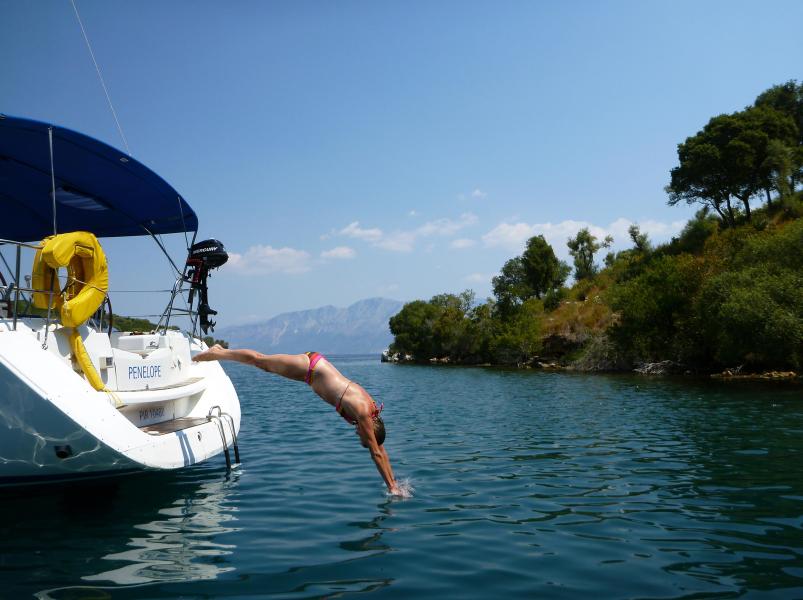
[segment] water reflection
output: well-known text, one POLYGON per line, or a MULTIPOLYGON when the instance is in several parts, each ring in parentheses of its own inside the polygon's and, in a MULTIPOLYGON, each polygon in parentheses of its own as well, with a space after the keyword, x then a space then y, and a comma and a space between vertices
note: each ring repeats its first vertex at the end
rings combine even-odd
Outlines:
POLYGON ((222 563, 222 557, 232 554, 235 545, 216 541, 218 536, 239 530, 232 526, 237 519, 232 508, 225 505, 226 496, 238 485, 239 473, 234 473, 231 479, 206 482, 199 485, 195 493, 175 500, 172 505, 157 511, 163 518, 136 525, 133 528, 145 532, 144 536, 132 537, 128 544, 132 549, 105 555, 102 560, 131 563, 123 566, 83 577, 85 581, 112 582, 119 585, 129 585, 158 582, 210 580, 235 568, 222 563))
POLYGON ((105 591, 122 586, 138 586, 158 583, 212 580, 234 569, 227 557, 234 552, 237 516, 231 498, 238 488, 240 474, 235 471, 224 479, 219 472, 199 469, 186 474, 154 474, 135 476, 120 481, 66 486, 45 490, 17 491, 0 499, 0 507, 30 516, 23 521, 0 526, 5 539, 15 539, 15 553, 3 559, 4 573, 0 578, 0 588, 7 592, 19 589, 23 584, 43 590, 33 595, 39 599, 105 597, 105 591))
POLYGON ((366 530, 371 533, 362 536, 354 540, 345 540, 339 543, 339 547, 344 550, 352 552, 371 552, 373 551, 384 552, 391 550, 390 546, 382 542, 382 537, 385 531, 393 530, 383 526, 383 522, 394 515, 390 509, 392 503, 392 499, 390 499, 378 505, 380 513, 372 519, 368 521, 357 521, 348 523, 348 527, 355 527, 361 530, 366 530))

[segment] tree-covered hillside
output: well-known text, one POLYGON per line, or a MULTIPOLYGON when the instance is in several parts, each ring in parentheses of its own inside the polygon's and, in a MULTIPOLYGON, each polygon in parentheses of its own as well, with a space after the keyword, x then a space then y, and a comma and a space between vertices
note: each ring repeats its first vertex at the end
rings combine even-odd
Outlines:
POLYGON ((630 227, 631 248, 617 253, 608 252, 600 266, 595 258, 612 240, 597 240, 586 228, 567 241, 574 268, 559 260, 542 236, 530 238, 523 253, 506 261, 492 282, 494 297, 477 305, 472 292, 438 295, 430 300, 410 302, 389 322, 395 338, 391 350, 416 361, 439 360, 469 364, 526 364, 549 358, 584 369, 621 369, 648 362, 670 361, 687 369, 706 371, 740 366, 749 369, 800 369, 803 364, 803 186, 803 84, 792 81, 767 90, 750 106, 734 114, 715 116, 698 132, 678 145, 678 165, 669 173, 668 204, 700 205, 700 210, 676 238, 655 248, 637 226, 630 227), (571 288, 564 285, 572 270, 575 279, 571 288))

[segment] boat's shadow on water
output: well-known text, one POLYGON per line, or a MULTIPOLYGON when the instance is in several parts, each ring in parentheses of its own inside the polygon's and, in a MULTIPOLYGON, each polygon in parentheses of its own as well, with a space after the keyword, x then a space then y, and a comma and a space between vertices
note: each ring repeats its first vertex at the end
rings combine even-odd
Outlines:
POLYGON ((227 558, 234 550, 233 535, 237 530, 237 518, 230 500, 238 488, 240 473, 236 470, 226 475, 219 469, 201 467, 177 473, 146 473, 114 479, 0 491, 0 509, 7 517, 0 526, 0 536, 15 549, 0 555, 0 597, 81 598, 108 597, 104 590, 121 586, 139 586, 159 583, 196 581, 213 579, 233 569, 227 558))

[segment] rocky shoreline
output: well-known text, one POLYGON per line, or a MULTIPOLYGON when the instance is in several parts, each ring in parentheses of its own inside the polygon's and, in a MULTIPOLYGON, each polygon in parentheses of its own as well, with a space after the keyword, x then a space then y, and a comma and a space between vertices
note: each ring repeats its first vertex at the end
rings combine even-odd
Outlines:
POLYGON ((554 358, 534 357, 529 361, 512 365, 503 365, 488 363, 468 365, 452 360, 448 357, 434 357, 424 361, 417 361, 410 355, 393 354, 386 350, 382 352, 381 361, 393 363, 493 367, 499 367, 553 371, 616 373, 634 372, 642 375, 651 376, 681 375, 692 376, 707 376, 712 379, 730 381, 788 381, 803 380, 803 375, 793 371, 781 371, 775 370, 756 372, 745 372, 742 367, 736 367, 713 373, 702 373, 687 366, 670 360, 640 364, 633 368, 582 368, 575 364, 565 364, 554 358))
POLYGON ((726 370, 720 373, 711 374, 712 378, 724 380, 792 380, 801 379, 801 375, 793 371, 768 371, 760 373, 734 373, 730 370, 726 370))

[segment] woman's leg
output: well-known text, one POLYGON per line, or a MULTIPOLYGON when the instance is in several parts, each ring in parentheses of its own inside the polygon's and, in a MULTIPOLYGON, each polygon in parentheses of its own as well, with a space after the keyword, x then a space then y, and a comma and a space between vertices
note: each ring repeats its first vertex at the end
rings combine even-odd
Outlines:
POLYGON ((283 354, 266 355, 249 349, 226 349, 216 344, 210 349, 195 356, 193 361, 228 360, 239 362, 255 366, 269 372, 277 374, 293 380, 304 381, 309 365, 309 359, 306 354, 299 354, 295 355, 283 354))
POLYGON ((293 355, 285 354, 280 354, 268 355, 260 354, 252 364, 266 371, 280 375, 293 380, 304 381, 309 367, 309 357, 305 354, 297 354, 293 355))

